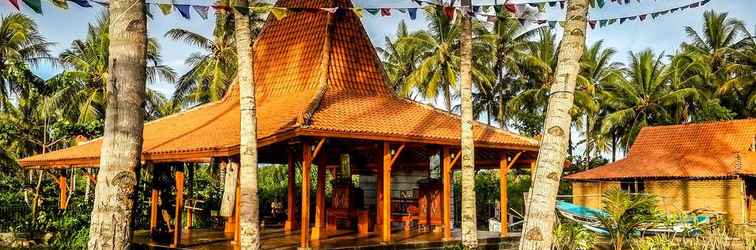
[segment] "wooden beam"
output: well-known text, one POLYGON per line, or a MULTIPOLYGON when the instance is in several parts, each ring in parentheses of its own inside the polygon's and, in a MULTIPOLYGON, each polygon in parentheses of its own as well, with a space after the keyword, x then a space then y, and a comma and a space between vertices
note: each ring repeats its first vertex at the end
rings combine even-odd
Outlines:
POLYGON ((503 152, 502 152, 499 159, 500 163, 499 175, 500 181, 500 215, 501 213, 500 222, 501 227, 500 230, 500 236, 507 236, 508 234, 508 183, 508 171, 513 162, 515 162, 522 152, 518 153, 513 159, 511 164, 507 162, 507 155, 503 152))
POLYGON ((389 164, 389 167, 392 167, 401 154, 406 145, 407 144, 402 143, 400 146, 394 154, 389 164))
MULTIPOLYGON (((524 152, 525 151, 520 151, 514 156, 508 164, 507 169, 511 169, 517 161, 519 158, 524 152)), ((505 157, 506 157, 506 155, 502 156, 505 157)), ((503 152, 502 154, 504 154, 503 152)))
POLYGON ((285 223, 284 228, 285 232, 291 232, 295 226, 296 222, 294 217, 295 215, 295 207, 296 203, 295 198, 295 191, 296 187, 295 178, 295 165, 294 150, 289 148, 288 153, 288 175, 287 180, 288 184, 287 189, 287 219, 285 223))
POLYGON ((456 165, 456 164, 460 158, 461 154, 461 151, 459 151, 453 156, 455 157, 451 160, 450 165, 450 169, 453 169, 453 166, 456 165))
POLYGON ((300 247, 304 249, 309 248, 310 235, 309 234, 309 221, 310 205, 309 207, 310 199, 310 186, 312 158, 312 151, 308 142, 302 142, 303 150, 302 175, 302 186, 301 195, 302 199, 301 203, 302 207, 301 209, 300 232, 300 247))
POLYGON ((316 199, 315 220, 311 235, 311 239, 318 240, 324 238, 325 226, 325 180, 327 160, 327 156, 324 155, 318 158, 316 199))
POLYGON ((176 196, 175 201, 175 215, 174 219, 175 223, 174 228, 173 242, 172 247, 178 247, 181 245, 182 231, 182 221, 184 205, 184 171, 180 166, 175 173, 176 196))
POLYGON ((59 199, 59 208, 62 209, 66 209, 67 207, 67 198, 68 200, 67 193, 68 192, 67 177, 63 174, 61 174, 58 178, 59 192, 60 190, 59 199))
POLYGON ((320 152, 323 145, 324 145, 325 139, 326 138, 321 138, 318 143, 314 150, 313 151, 311 157, 311 159, 316 159, 320 152))
POLYGON ((442 150, 442 181, 443 185, 442 192, 442 201, 443 207, 442 211, 443 215, 443 239, 451 239, 451 196, 451 170, 453 165, 449 147, 445 146, 442 150))

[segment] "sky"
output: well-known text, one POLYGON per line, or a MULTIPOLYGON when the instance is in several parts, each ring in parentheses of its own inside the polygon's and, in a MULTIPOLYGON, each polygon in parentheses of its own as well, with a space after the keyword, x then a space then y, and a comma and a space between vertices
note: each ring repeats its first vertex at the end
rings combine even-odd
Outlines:
MULTIPOLYGON (((653 19, 649 16, 644 22, 630 21, 588 31, 587 36, 588 45, 600 40, 604 40, 604 46, 615 48, 618 52, 614 59, 621 62, 627 61, 629 52, 651 49, 657 53, 673 53, 681 43, 688 40, 684 28, 689 25, 700 32, 703 21, 703 13, 708 10, 729 13, 729 16, 742 20, 752 32, 756 32, 756 0, 712 0, 706 6, 680 11, 653 19)), ((88 24, 96 21, 105 8, 93 3, 94 8, 83 8, 69 2, 69 9, 65 10, 56 7, 48 0, 42 0, 43 15, 36 14, 22 4, 21 12, 31 17, 38 23, 40 31, 48 40, 57 43, 52 49, 52 53, 55 57, 68 47, 74 39, 85 39, 88 24)), ((176 10, 170 15, 164 16, 153 6, 154 19, 149 20, 148 31, 150 36, 158 39, 161 47, 163 63, 175 69, 179 76, 189 69, 183 64, 187 56, 200 49, 164 37, 165 32, 173 28, 182 28, 207 36, 211 34, 214 22, 212 14, 208 20, 202 20, 194 11, 190 20, 183 19, 176 10)), ((592 8, 589 13, 589 19, 598 19, 643 14, 686 5, 701 0, 635 0, 621 6, 608 0, 603 8, 592 8)), ((394 11, 390 17, 373 16, 366 13, 362 20, 366 30, 375 47, 384 47, 384 36, 393 36, 399 22, 404 20, 412 31, 426 27, 426 21, 419 10, 417 20, 411 20, 407 15, 394 11)), ((411 0, 352 0, 356 5, 362 7, 417 7, 411 0)), ((169 97, 172 93, 174 88, 172 83, 164 82, 149 83, 148 87, 159 91, 169 97)), ((63 70, 49 65, 42 65, 33 70, 42 77, 47 78, 63 70)), ((550 20, 562 20, 565 12, 558 7, 552 8, 547 7, 544 17, 550 20)), ((18 12, 7 0, 0 0, 0 16, 18 12)), ((174 0, 175 3, 210 4, 211 0, 174 0)), ((496 0, 473 0, 473 5, 492 4, 496 0)), ((151 3, 170 3, 164 0, 146 0, 151 3)), ((525 3, 534 1, 522 0, 511 0, 510 3, 525 3)), ((557 37, 561 37, 561 29, 557 26, 556 31, 557 37)))

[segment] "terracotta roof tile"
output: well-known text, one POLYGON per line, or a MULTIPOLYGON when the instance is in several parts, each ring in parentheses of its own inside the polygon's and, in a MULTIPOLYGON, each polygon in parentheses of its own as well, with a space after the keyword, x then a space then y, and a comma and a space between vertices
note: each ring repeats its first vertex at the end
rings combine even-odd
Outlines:
POLYGON ((751 149, 756 133, 756 119, 725 121, 680 125, 648 127, 642 129, 626 158, 600 167, 567 176, 566 179, 575 180, 587 180, 637 178, 699 178, 732 177, 738 174, 756 174, 756 153, 751 149))
MULTIPOLYGON (((291 14, 280 22, 269 17, 255 46, 255 69, 258 139, 272 143, 284 139, 276 136, 289 132, 299 135, 316 134, 366 139, 375 138, 398 141, 409 141, 455 145, 459 143, 459 118, 428 106, 394 96, 385 85, 385 77, 375 51, 358 18, 352 11, 341 11, 334 15, 332 33, 327 37, 327 11, 304 11, 291 14), (321 76, 327 73, 327 83, 320 83, 321 76)), ((195 157, 208 157, 238 154, 239 140, 239 109, 238 86, 233 85, 227 96, 222 100, 145 124, 143 154, 144 160, 179 160, 195 157)), ((99 164, 100 140, 96 139, 85 144, 58 151, 26 158, 19 161, 23 166, 93 166, 99 164)), ((477 123, 475 127, 476 140, 479 146, 521 149, 535 151, 538 145, 535 140, 477 123)), ((322 7, 322 1, 282 0, 277 3, 282 6, 322 7)), ((332 4, 344 7, 352 6, 347 0, 339 0, 332 4)))

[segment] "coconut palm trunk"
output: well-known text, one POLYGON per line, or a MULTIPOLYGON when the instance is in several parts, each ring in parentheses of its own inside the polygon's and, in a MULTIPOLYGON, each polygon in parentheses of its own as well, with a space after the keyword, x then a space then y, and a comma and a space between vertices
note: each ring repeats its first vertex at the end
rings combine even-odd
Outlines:
POLYGON ((555 82, 551 88, 542 139, 540 146, 535 177, 528 202, 528 209, 525 219, 519 249, 548 249, 552 248, 556 197, 569 142, 571 119, 569 111, 573 106, 576 79, 580 69, 579 61, 584 49, 587 20, 588 4, 587 0, 569 0, 566 15, 565 31, 559 50, 558 64, 555 73, 555 82))
POLYGON ((95 192, 95 200, 92 210, 88 249, 127 249, 131 238, 132 209, 134 205, 133 194, 137 180, 136 170, 139 165, 143 138, 144 104, 146 73, 146 56, 147 46, 145 4, 143 0, 111 0, 110 4, 108 81, 105 96, 107 103, 98 177, 95 192))
MULTIPOLYGON (((470 16, 464 13, 462 23, 462 41, 460 50, 461 58, 460 72, 461 82, 461 128, 462 168, 462 177, 461 182, 462 190, 461 212, 462 228, 462 244, 467 249, 476 249, 478 244, 477 238, 476 207, 476 196, 474 191, 475 183, 474 150, 473 132, 472 87, 472 25, 470 16)), ((471 0, 462 0, 462 6, 470 7, 471 0)))
MULTIPOLYGON (((253 76, 253 59, 250 18, 238 9, 234 9, 235 36, 238 58, 238 65, 237 78, 239 82, 241 119, 240 124, 240 187, 241 193, 240 210, 241 220, 240 245, 242 249, 260 249, 259 204, 258 198, 257 169, 256 113, 255 98, 255 88, 253 76)), ((245 0, 237 0, 236 6, 248 6, 249 2, 245 0)))

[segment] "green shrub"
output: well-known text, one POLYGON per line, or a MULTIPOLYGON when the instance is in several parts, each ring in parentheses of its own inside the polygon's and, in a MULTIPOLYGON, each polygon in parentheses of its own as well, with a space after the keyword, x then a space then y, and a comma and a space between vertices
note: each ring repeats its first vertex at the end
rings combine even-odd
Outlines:
POLYGON ((563 223, 558 223, 554 230, 554 239, 553 250, 584 250, 593 249, 597 242, 598 236, 581 225, 573 222, 567 222, 563 223))

